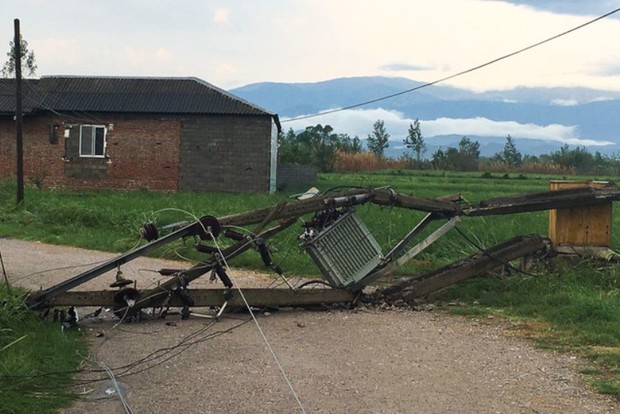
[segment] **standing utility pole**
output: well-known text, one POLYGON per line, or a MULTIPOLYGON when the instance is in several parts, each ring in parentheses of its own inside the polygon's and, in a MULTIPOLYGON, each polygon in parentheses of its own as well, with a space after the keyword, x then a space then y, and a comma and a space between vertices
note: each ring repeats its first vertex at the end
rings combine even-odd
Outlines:
POLYGON ((23 143, 22 120, 22 87, 21 64, 21 45, 20 24, 19 19, 14 19, 14 29, 15 33, 14 42, 16 89, 16 112, 15 116, 16 126, 16 152, 17 160, 16 164, 17 172, 17 205, 22 205, 24 198, 23 156, 23 143))

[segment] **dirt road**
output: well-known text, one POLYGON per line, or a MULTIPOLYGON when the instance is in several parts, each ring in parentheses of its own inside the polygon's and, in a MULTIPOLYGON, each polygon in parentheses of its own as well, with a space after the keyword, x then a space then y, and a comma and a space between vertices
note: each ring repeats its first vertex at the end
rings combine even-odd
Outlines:
MULTIPOLYGON (((246 315, 232 315, 216 323, 194 317, 182 322, 178 316, 145 322, 118 325, 104 312, 104 321, 90 320, 80 323, 91 344, 91 367, 109 366, 126 397, 127 406, 135 413, 291 413, 304 411, 311 413, 620 413, 619 402, 589 390, 577 373, 582 363, 578 358, 536 349, 527 342, 508 335, 510 325, 496 321, 463 319, 439 313, 407 310, 385 311, 360 310, 319 312, 285 310, 257 316, 257 321, 297 395, 299 402, 283 377, 257 327, 246 315), (130 365, 133 375, 126 375, 125 365, 130 365)), ((11 282, 30 288, 46 287, 79 273, 84 267, 33 274, 44 270, 103 261, 112 254, 4 239, 0 239, 0 248, 11 282)), ((63 412, 67 414, 121 413, 128 412, 112 392, 113 384, 110 380, 83 386, 84 399, 63 412)), ((155 273, 145 270, 179 265, 168 261, 141 258, 123 266, 124 275, 145 286, 159 279, 155 273)), ((269 278, 252 272, 234 271, 233 275, 242 286, 260 286, 269 283, 269 278)), ((103 288, 114 279, 112 274, 103 276, 81 287, 82 289, 103 288)))

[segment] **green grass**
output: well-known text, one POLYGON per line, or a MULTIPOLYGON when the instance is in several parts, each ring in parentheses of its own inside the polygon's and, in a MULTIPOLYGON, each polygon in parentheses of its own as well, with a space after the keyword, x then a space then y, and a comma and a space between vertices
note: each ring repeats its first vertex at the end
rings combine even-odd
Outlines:
MULTIPOLYGON (((583 373, 600 392, 620 395, 620 270, 611 263, 584 262, 576 263, 555 262, 553 266, 534 269, 535 276, 516 275, 505 280, 492 277, 471 279, 441 292, 435 296, 438 301, 463 302, 465 306, 453 307, 453 312, 474 317, 496 316, 514 320, 524 327, 522 335, 531 338, 544 348, 577 352, 589 358, 592 365, 583 373)), ((207 215, 221 216, 273 205, 289 197, 288 193, 272 195, 257 194, 162 193, 143 191, 122 193, 105 191, 90 192, 50 191, 27 188, 24 208, 14 208, 14 185, 0 182, 0 235, 32 240, 119 252, 127 251, 140 243, 138 230, 143 223, 150 221, 163 225, 207 215)), ((568 178, 536 175, 504 178, 500 175, 482 178, 480 173, 469 173, 401 170, 354 174, 320 174, 315 185, 322 190, 340 186, 391 187, 399 192, 429 198, 458 193, 473 204, 488 198, 549 190, 549 180, 568 178)), ((464 217, 458 227, 480 246, 489 247, 514 236, 533 233, 548 234, 548 212, 538 212, 489 217, 464 217)), ((406 234, 425 214, 420 212, 368 204, 357 207, 357 212, 385 251, 406 234)), ((403 274, 417 273, 446 264, 478 250, 456 232, 451 231, 401 270, 403 274)), ((298 246, 302 227, 296 225, 271 240, 274 261, 288 274, 318 275, 317 269, 298 246)), ((193 240, 189 239, 161 248, 154 255, 172 258, 180 255, 197 259, 202 258, 193 250, 193 240)), ((231 265, 262 269, 259 254, 249 252, 232 261, 231 265)), ((619 229, 620 203, 615 203, 612 228, 619 229)), ((571 181, 589 179, 614 181, 616 177, 568 177, 571 181)), ((619 250, 619 236, 612 231, 612 248, 619 250)), ((420 235, 420 239, 443 223, 436 222, 420 235)))
POLYGON ((23 302, 24 292, 14 288, 9 290, 6 285, 0 283, 0 411, 4 413, 52 413, 67 405, 76 398, 69 390, 72 383, 71 372, 77 369, 81 361, 79 354, 86 355, 86 346, 80 334, 75 330, 62 332, 58 323, 44 322, 26 308, 23 302), (43 375, 47 373, 55 373, 53 376, 43 375))

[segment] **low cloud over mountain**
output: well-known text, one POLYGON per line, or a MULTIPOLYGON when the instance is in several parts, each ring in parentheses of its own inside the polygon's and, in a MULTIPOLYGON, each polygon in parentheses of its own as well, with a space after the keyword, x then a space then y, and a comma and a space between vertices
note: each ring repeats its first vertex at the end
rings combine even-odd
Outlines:
POLYGON ((373 123, 378 119, 384 120, 391 142, 392 151, 401 146, 410 124, 419 119, 422 132, 427 143, 445 141, 445 137, 469 137, 480 141, 482 148, 494 148, 503 143, 507 134, 515 139, 521 152, 533 154, 557 150, 561 145, 584 146, 591 151, 598 151, 610 154, 620 150, 620 92, 580 88, 520 88, 512 90, 477 93, 446 86, 433 86, 353 109, 331 112, 334 108, 342 108, 420 86, 421 83, 402 78, 366 77, 339 79, 317 83, 295 84, 268 83, 249 85, 230 92, 280 114, 285 129, 301 130, 310 125, 329 124, 339 133, 345 133, 365 139, 372 129, 373 123), (315 117, 300 119, 295 118, 322 112, 327 112, 315 117))

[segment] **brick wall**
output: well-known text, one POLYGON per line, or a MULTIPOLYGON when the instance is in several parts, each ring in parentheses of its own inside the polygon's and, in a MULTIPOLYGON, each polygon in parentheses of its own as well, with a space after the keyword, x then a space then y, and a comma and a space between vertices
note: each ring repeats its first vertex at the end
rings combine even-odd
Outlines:
MULTIPOLYGON (((23 121, 23 146, 24 178, 26 182, 30 181, 40 183, 51 176, 62 176, 64 169, 64 163, 62 159, 64 152, 64 146, 60 138, 55 144, 50 143, 50 126, 61 122, 55 117, 32 117, 24 116, 23 121)), ((15 123, 12 117, 0 117, 0 179, 16 175, 16 144, 15 123)))
MULTIPOLYGON (((269 190, 271 124, 271 117, 225 116, 189 116, 185 117, 115 114, 94 114, 91 121, 82 121, 83 124, 106 126, 106 156, 102 158, 79 157, 80 124, 69 118, 63 119, 50 115, 24 116, 24 174, 26 179, 41 184, 45 187, 176 190, 227 192, 265 192, 269 190), (50 143, 50 127, 54 124, 59 124, 56 143, 50 143), (67 139, 64 135, 65 127, 70 131, 67 139)), ((12 117, 0 117, 0 178, 15 175, 15 126, 12 117)))
MULTIPOLYGON (((99 114, 92 120, 82 122, 95 125, 103 125, 107 127, 105 158, 84 158, 79 156, 79 124, 70 124, 54 116, 36 116, 24 117, 24 175, 26 180, 35 180, 47 187, 134 189, 176 190, 178 186, 180 119, 151 116, 130 116, 122 114, 99 114), (57 144, 50 143, 50 125, 59 124, 57 144), (70 130, 68 138, 63 137, 65 128, 70 130)), ((0 119, 0 177, 15 175, 15 130, 12 118, 6 117, 0 119)))
POLYGON ((269 191, 271 126, 271 118, 267 116, 220 116, 218 117, 198 117, 186 118, 183 122, 181 137, 179 189, 194 191, 238 192, 265 192, 269 191))
POLYGON ((316 181, 316 176, 318 171, 317 167, 307 165, 287 164, 279 164, 277 170, 277 191, 290 190, 296 190, 303 191, 307 189, 310 185, 316 181))

